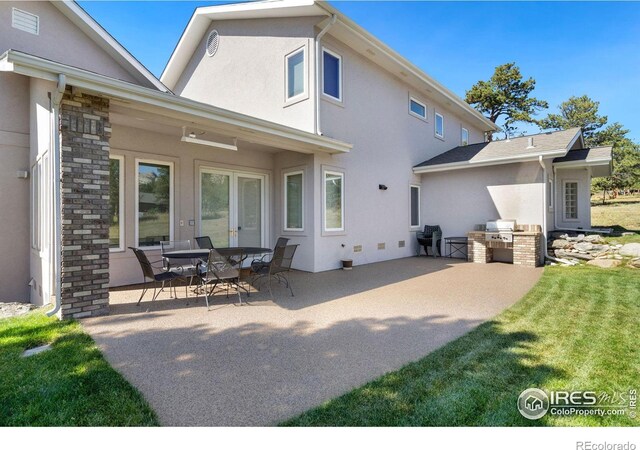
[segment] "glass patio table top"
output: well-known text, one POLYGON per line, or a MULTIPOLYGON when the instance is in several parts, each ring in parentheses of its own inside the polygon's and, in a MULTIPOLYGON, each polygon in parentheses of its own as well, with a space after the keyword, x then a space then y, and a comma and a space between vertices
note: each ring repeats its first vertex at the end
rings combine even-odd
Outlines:
MULTIPOLYGON (((254 247, 247 247, 240 246, 236 247, 214 248, 222 256, 233 256, 241 253, 244 255, 254 255, 271 253, 274 251, 270 248, 254 247)), ((210 252, 210 249, 193 249, 189 250, 185 250, 167 251, 162 253, 162 256, 168 258, 201 259, 207 258, 210 252)))

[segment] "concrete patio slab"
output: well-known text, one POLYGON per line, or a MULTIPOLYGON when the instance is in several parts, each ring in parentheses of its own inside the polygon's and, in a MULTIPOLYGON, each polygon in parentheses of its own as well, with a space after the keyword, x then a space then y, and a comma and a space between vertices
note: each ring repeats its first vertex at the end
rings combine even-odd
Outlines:
MULTIPOLYGON (((415 257, 355 267, 352 271, 333 271, 315 274, 295 272, 291 277, 296 296, 292 298, 284 287, 274 287, 274 299, 270 298, 267 290, 253 292, 247 305, 237 306, 235 296, 218 295, 208 312, 201 297, 171 299, 165 292, 152 304, 149 293, 140 306, 135 306, 140 290, 128 288, 111 290, 111 315, 83 320, 82 324, 96 341, 110 363, 140 390, 158 414, 162 424, 170 426, 250 426, 273 425, 422 357, 494 316, 517 301, 537 282, 543 271, 504 264, 474 264, 454 259, 415 257)), ((184 296, 184 289, 178 288, 178 295, 184 296)))

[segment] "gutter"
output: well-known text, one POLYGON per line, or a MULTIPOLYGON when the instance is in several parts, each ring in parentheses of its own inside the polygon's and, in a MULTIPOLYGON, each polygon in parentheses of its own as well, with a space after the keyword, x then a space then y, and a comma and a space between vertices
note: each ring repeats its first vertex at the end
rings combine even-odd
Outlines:
POLYGON ((320 106, 321 108, 320 89, 320 42, 322 38, 336 22, 337 18, 336 14, 332 14, 329 22, 320 32, 316 37, 315 42, 315 84, 315 123, 315 134, 322 136, 321 127, 321 121, 320 106))
POLYGON ((59 74, 57 88, 52 97, 52 114, 54 123, 52 128, 53 142, 53 154, 51 159, 53 166, 52 174, 53 178, 54 214, 55 218, 53 230, 54 238, 53 252, 55 279, 55 299, 54 308, 46 314, 50 317, 57 314, 61 307, 61 238, 61 169, 60 140, 59 115, 60 104, 66 88, 66 78, 64 74, 59 74))

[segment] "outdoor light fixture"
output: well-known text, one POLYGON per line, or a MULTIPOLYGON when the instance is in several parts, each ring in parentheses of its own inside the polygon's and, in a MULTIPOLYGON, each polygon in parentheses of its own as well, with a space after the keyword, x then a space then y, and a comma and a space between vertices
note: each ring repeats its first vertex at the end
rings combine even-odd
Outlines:
POLYGON ((206 140, 201 139, 196 137, 196 133, 192 131, 187 137, 186 132, 186 126, 183 126, 182 129, 183 133, 180 141, 189 143, 202 145, 214 147, 227 150, 237 151, 237 138, 234 138, 234 145, 227 144, 206 140))
POLYGON ((380 190, 387 190, 388 188, 387 186, 383 184, 379 184, 379 186, 378 186, 380 190))

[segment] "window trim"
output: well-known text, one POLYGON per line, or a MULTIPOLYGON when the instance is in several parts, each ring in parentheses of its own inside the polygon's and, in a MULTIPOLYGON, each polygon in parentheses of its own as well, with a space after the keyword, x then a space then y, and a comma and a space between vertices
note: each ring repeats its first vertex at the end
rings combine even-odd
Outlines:
MULTIPOLYGON (((110 253, 120 252, 124 252, 126 248, 125 241, 125 235, 124 231, 125 225, 125 159, 124 155, 109 154, 109 159, 119 160, 119 226, 119 247, 109 248, 110 253)), ((137 193, 136 195, 136 204, 137 202, 137 193)))
POLYGON ((322 227, 323 233, 344 233, 345 231, 345 180, 345 172, 327 168, 322 171, 322 227), (326 190, 326 175, 335 175, 340 176, 342 180, 341 187, 341 228, 327 228, 326 199, 327 199, 326 190))
POLYGON ((41 199, 40 195, 41 177, 41 159, 38 157, 31 167, 31 190, 31 227, 31 246, 30 244, 31 249, 38 252, 41 250, 40 241, 41 230, 40 227, 41 199))
POLYGON ((322 95, 334 101, 342 103, 343 101, 343 63, 342 56, 335 52, 323 46, 322 49, 322 95), (338 83, 339 97, 335 97, 325 92, 325 74, 324 57, 324 53, 327 53, 332 56, 338 59, 339 64, 338 65, 338 83))
POLYGON ((461 127, 461 139, 460 143, 462 147, 463 146, 469 145, 469 131, 467 128, 463 127, 461 127), (465 143, 463 139, 463 135, 466 131, 466 138, 467 136, 466 143, 465 143))
POLYGON ((562 194, 563 196, 562 201, 563 199, 563 221, 568 222, 580 222, 579 210, 578 205, 579 207, 579 184, 578 180, 572 179, 563 180, 562 186, 563 186, 562 194), (571 218, 567 217, 567 200, 566 185, 571 183, 575 183, 576 187, 576 203, 575 207, 576 213, 576 218, 571 218))
MULTIPOLYGON (((134 205, 135 211, 134 240, 136 248, 140 248, 139 237, 139 167, 140 163, 156 164, 161 165, 166 165, 170 167, 170 188, 169 223, 170 227, 169 240, 174 241, 174 233, 175 211, 174 200, 175 196, 174 191, 175 166, 172 161, 148 159, 144 158, 135 158, 135 190, 134 205)), ((143 250, 157 250, 161 249, 161 245, 155 246, 145 246, 143 250)))
POLYGON ((415 98, 414 96, 410 95, 409 98, 408 106, 408 110, 410 115, 426 122, 427 122, 428 110, 427 105, 423 102, 415 98), (414 112, 411 108, 411 103, 414 102, 423 107, 425 112, 424 111, 424 116, 418 114, 414 112))
POLYGON ((411 231, 420 230, 421 226, 421 185, 411 183, 409 187, 409 227, 411 231), (413 188, 416 188, 418 193, 418 223, 419 224, 415 225, 411 223, 412 215, 412 199, 411 194, 413 188))
POLYGON ((288 170, 283 173, 283 196, 284 194, 283 203, 283 231, 290 232, 303 232, 304 228, 305 204, 305 177, 304 170, 288 170), (302 175, 301 187, 302 185, 301 198, 301 228, 292 228, 288 227, 288 219, 287 215, 288 211, 288 206, 287 177, 293 175, 302 175))
POLYGON ((435 137, 439 139, 444 140, 444 127, 445 129, 444 120, 444 115, 439 113, 436 111, 434 111, 434 133, 435 137), (442 121, 442 134, 438 134, 437 125, 438 121, 437 118, 440 117, 442 121))
POLYGON ((304 45, 285 55, 285 63, 284 67, 285 75, 285 88, 284 93, 285 103, 288 105, 309 98, 308 89, 308 67, 307 46, 304 45), (303 56, 303 91, 299 94, 289 97, 289 59, 302 52, 303 56))

